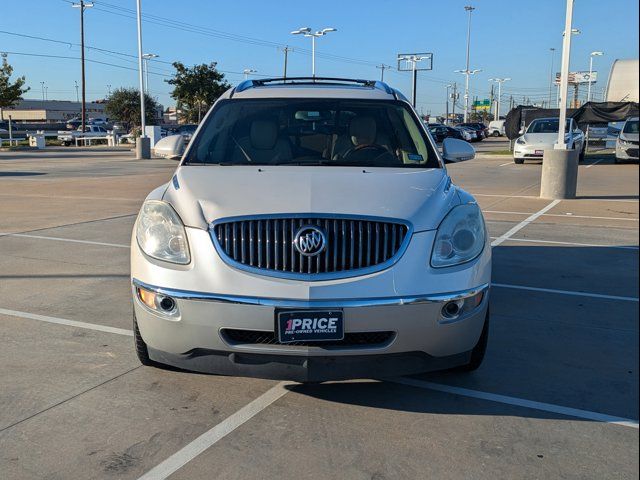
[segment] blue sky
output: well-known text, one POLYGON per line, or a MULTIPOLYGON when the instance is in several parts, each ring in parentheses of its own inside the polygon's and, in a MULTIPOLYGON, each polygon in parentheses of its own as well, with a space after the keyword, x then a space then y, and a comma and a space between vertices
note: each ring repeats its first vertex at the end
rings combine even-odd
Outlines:
MULTIPOLYGON (((382 63, 394 65, 397 52, 434 52, 434 69, 420 74, 418 89, 418 109, 440 115, 444 111, 445 85, 450 82, 464 83, 464 76, 453 72, 465 67, 466 24, 465 4, 473 4, 471 68, 484 70, 471 79, 471 96, 488 97, 491 77, 511 77, 512 81, 504 84, 503 95, 529 96, 533 102, 547 97, 550 66, 550 47, 556 47, 555 70, 559 67, 565 7, 564 0, 367 0, 328 0, 228 1, 206 0, 142 0, 143 12, 150 15, 143 24, 144 50, 158 54, 162 62, 179 60, 188 65, 214 61, 225 71, 231 84, 241 81, 243 68, 253 68, 262 76, 281 76, 284 56, 277 46, 287 44, 295 50, 289 57, 289 75, 310 75, 310 39, 291 35, 290 31, 302 26, 315 28, 334 27, 339 31, 317 40, 317 75, 379 79, 380 72, 374 65, 382 63)), ((85 15, 86 45, 119 53, 86 50, 87 59, 121 66, 87 62, 87 96, 89 100, 106 97, 108 85, 112 88, 137 85, 136 59, 127 55, 136 55, 135 0, 95 0, 95 8, 87 10, 85 15)), ((574 26, 583 32, 574 38, 571 60, 571 70, 588 70, 589 52, 601 49, 607 55, 596 58, 594 70, 600 71, 598 90, 603 89, 613 59, 638 57, 638 0, 575 0, 574 26)), ((79 57, 79 47, 0 33, 0 51, 6 51, 17 75, 25 75, 31 89, 26 98, 42 98, 40 81, 46 82, 48 99, 76 99, 74 82, 80 80, 80 62, 72 59, 25 56, 18 53, 79 57)), ((79 43, 79 11, 71 7, 69 0, 30 0, 28 11, 23 2, 4 0, 0 12, 0 31, 44 37, 64 42, 79 43)), ((150 91, 166 106, 172 105, 170 86, 163 81, 173 71, 170 64, 155 61, 150 68, 150 91)), ((410 95, 411 74, 386 71, 384 80, 410 95)))

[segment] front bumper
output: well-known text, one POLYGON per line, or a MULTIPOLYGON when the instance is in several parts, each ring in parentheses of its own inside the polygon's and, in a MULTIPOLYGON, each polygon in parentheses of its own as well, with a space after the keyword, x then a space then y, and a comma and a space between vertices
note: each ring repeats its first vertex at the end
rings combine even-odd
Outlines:
POLYGON ((198 372, 304 381, 315 381, 411 374, 454 367, 468 362, 470 353, 480 337, 487 312, 489 287, 485 285, 462 292, 439 295, 364 299, 308 301, 228 296, 159 288, 134 280, 134 309, 141 336, 148 345, 149 357, 157 362, 198 372), (304 346, 273 343, 245 343, 232 341, 223 333, 229 328, 274 335, 276 308, 299 308, 338 308, 343 310, 345 333, 393 332, 389 339, 379 344, 369 345, 346 344, 323 346, 319 343, 304 346), (152 311, 141 302, 135 292, 136 287, 171 296, 178 305, 179 316, 166 316, 152 311), (449 301, 472 296, 483 291, 483 298, 479 305, 453 320, 442 317, 442 306, 449 301))
POLYGON ((620 143, 616 143, 616 150, 615 154, 617 159, 622 160, 639 160, 639 146, 634 144, 621 145, 620 143))
POLYGON ((533 145, 525 144, 523 145, 515 143, 514 146, 514 158, 523 159, 529 158, 532 159, 542 159, 544 150, 548 150, 553 149, 553 145, 533 145))

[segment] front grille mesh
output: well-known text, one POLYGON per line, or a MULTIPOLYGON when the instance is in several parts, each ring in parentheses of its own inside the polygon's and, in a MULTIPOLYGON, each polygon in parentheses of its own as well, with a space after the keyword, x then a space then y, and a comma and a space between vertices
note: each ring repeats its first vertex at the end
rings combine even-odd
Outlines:
MULTIPOLYGON (((353 332, 345 333, 344 339, 340 340, 322 341, 305 341, 289 342, 283 345, 295 346, 345 347, 381 346, 388 343, 394 337, 394 332, 388 331, 381 331, 377 332, 353 332)), ((221 334, 229 343, 236 344, 282 345, 273 331, 264 331, 233 329, 222 329, 221 334)))
POLYGON ((321 218, 266 218, 225 222, 216 224, 213 231, 219 246, 229 258, 246 266, 269 271, 305 274, 318 274, 350 271, 379 265, 393 258, 400 250, 407 236, 408 228, 405 224, 361 219, 321 218), (295 249, 294 240, 297 230, 307 226, 319 227, 325 232, 327 241, 326 248, 318 255, 311 257, 304 256, 295 249))

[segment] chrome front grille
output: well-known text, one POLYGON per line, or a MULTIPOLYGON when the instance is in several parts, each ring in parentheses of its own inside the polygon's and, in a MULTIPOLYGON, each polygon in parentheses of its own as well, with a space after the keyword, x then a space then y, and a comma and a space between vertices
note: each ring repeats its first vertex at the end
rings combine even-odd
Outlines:
POLYGON ((276 216, 221 220, 214 223, 210 231, 216 247, 226 261, 239 267, 286 278, 310 278, 316 279, 358 275, 385 268, 397 260, 409 241, 410 226, 399 221, 390 221, 386 219, 316 216, 276 216), (307 227, 316 227, 324 233, 325 247, 319 254, 312 256, 303 255, 293 243, 298 231, 307 227))

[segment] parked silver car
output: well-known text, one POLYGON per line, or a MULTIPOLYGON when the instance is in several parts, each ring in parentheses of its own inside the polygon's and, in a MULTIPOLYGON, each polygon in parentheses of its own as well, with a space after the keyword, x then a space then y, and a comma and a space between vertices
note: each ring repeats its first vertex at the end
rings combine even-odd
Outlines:
POLYGON ((623 161, 634 160, 639 160, 639 117, 633 117, 628 119, 627 119, 616 141, 615 162, 619 163, 623 161))
MULTIPOLYGON (((513 152, 514 160, 515 164, 522 164, 527 159, 542 159, 544 150, 549 150, 554 148, 554 144, 557 142, 559 129, 559 119, 557 118, 542 118, 532 121, 529 125, 526 130, 521 130, 521 136, 516 139, 513 152)), ((565 141, 570 149, 574 149, 579 151, 579 158, 581 162, 584 158, 585 152, 585 136, 573 119, 570 118, 566 120, 565 133, 565 141)))
POLYGON ((466 141, 445 138, 441 155, 412 106, 402 94, 383 83, 371 81, 302 78, 298 79, 247 80, 224 94, 210 110, 184 154, 171 181, 150 193, 140 211, 132 234, 131 265, 135 344, 139 359, 146 365, 170 365, 194 371, 309 381, 408 374, 455 367, 470 371, 481 364, 488 340, 491 249, 482 214, 473 197, 451 183, 444 162, 472 159, 475 151, 466 141))

